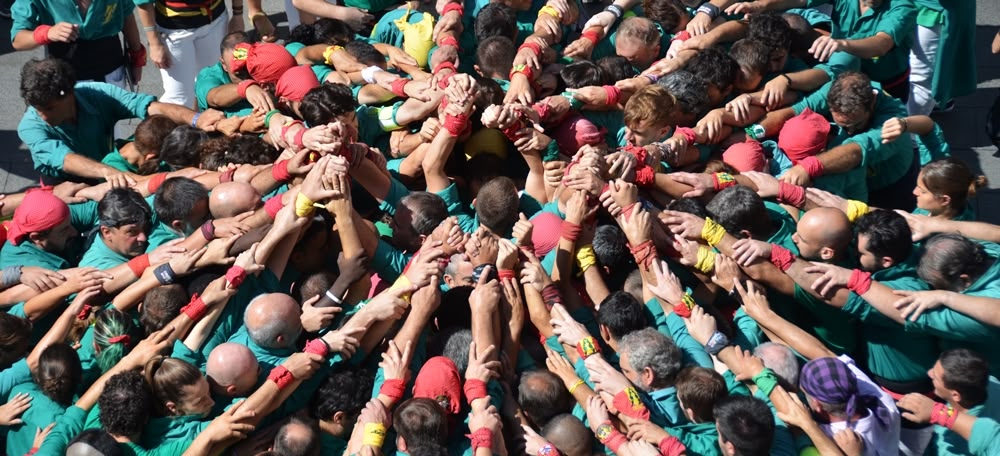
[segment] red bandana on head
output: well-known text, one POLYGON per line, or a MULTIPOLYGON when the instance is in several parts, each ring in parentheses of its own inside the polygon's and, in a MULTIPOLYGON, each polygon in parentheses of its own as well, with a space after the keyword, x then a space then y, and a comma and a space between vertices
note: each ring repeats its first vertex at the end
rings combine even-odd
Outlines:
POLYGON ((27 237, 29 233, 45 231, 55 227, 64 222, 70 215, 67 204, 48 191, 38 189, 27 192, 21 204, 15 211, 6 236, 14 245, 18 245, 27 237))
POLYGON ((449 358, 438 356, 429 359, 421 369, 414 382, 413 394, 414 398, 427 398, 439 402, 450 415, 455 415, 460 411, 462 399, 461 400, 462 389, 461 378, 455 365, 449 358))

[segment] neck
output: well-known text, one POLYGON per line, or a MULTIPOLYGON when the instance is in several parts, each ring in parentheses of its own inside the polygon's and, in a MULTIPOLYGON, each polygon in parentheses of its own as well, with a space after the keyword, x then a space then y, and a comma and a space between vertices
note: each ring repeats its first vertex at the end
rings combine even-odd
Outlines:
POLYGON ((948 208, 937 214, 932 215, 930 216, 937 219, 946 220, 950 220, 960 214, 955 208, 949 206, 948 208))
POLYGON ((138 165, 141 158, 141 154, 136 147, 134 142, 129 142, 119 149, 119 153, 129 164, 134 165, 138 165))
POLYGON ((344 433, 343 427, 326 420, 319 420, 319 426, 320 430, 325 433, 331 435, 335 437, 342 438, 344 433))

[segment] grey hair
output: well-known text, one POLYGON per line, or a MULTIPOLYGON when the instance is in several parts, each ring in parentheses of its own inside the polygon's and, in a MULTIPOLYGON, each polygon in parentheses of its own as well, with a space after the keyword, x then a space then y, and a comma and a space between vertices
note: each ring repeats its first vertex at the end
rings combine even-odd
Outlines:
POLYGON ((463 254, 457 253, 452 255, 449 259, 449 263, 444 270, 443 275, 451 276, 454 280, 456 274, 458 273, 458 265, 464 260, 463 254))
POLYGON ((290 327, 280 318, 268 318, 265 323, 259 327, 253 328, 246 323, 249 312, 255 302, 266 295, 261 294, 252 299, 244 311, 244 325, 251 340, 262 348, 285 348, 295 343, 302 331, 301 326, 297 325, 290 327), (287 346, 279 346, 275 341, 281 335, 286 342, 287 346))
POLYGON ((797 358, 792 350, 786 346, 771 342, 765 342, 758 346, 754 350, 754 355, 760 358, 763 362, 765 366, 773 371, 790 386, 797 387, 800 373, 800 366, 797 358))
POLYGON ((472 341, 472 335, 471 330, 462 328, 455 330, 449 334, 445 334, 445 341, 442 355, 451 360, 455 365, 457 369, 463 376, 468 366, 470 345, 472 341))
POLYGON ((638 373, 648 367, 654 372, 654 380, 649 386, 654 389, 672 385, 682 366, 682 356, 680 350, 676 345, 673 340, 652 328, 645 328, 628 334, 621 338, 619 345, 619 353, 628 353, 632 369, 638 373))
POLYGON ((708 82, 691 72, 686 70, 678 70, 666 75, 659 80, 657 84, 667 89, 675 98, 682 112, 695 115, 699 117, 708 109, 710 102, 708 95, 708 82))

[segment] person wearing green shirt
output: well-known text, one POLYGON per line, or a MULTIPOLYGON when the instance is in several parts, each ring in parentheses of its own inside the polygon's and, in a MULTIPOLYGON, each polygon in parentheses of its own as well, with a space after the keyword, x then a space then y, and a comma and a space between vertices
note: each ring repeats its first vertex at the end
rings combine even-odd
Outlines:
POLYGON ((81 267, 93 267, 104 270, 112 268, 146 252, 148 241, 147 233, 150 229, 152 210, 138 192, 129 188, 111 189, 98 204, 99 229, 90 247, 84 254, 80 262, 81 267))
POLYGON ((615 31, 606 38, 597 43, 591 57, 594 61, 603 57, 617 55, 625 58, 639 71, 647 69, 655 61, 664 57, 670 46, 670 41, 673 36, 671 32, 663 30, 659 24, 643 17, 630 17, 622 21, 615 31))
POLYGON ((179 105, 158 102, 150 95, 129 92, 105 83, 76 83, 71 66, 67 62, 56 59, 30 60, 23 66, 21 78, 21 96, 29 107, 18 125, 18 135, 30 150, 35 168, 46 179, 53 181, 71 176, 77 179, 97 180, 120 174, 118 170, 99 162, 113 149, 113 130, 118 121, 161 114, 178 123, 209 129, 224 116, 221 112, 210 110, 198 113, 179 105))
POLYGON ((975 195, 976 189, 983 187, 986 183, 986 176, 976 176, 963 161, 953 158, 946 158, 929 163, 922 168, 917 180, 917 185, 913 192, 916 197, 916 207, 914 214, 959 221, 975 221, 976 217, 974 208, 968 199, 975 195))
POLYGON ((12 266, 36 266, 55 271, 69 268, 75 265, 80 243, 79 233, 87 231, 96 224, 96 203, 92 202, 68 205, 48 191, 37 190, 26 193, 21 205, 15 211, 7 235, 7 241, 0 252, 0 269, 12 266))
POLYGON ((262 110, 266 112, 275 108, 274 100, 259 84, 253 83, 251 79, 244 80, 236 75, 232 68, 232 62, 235 48, 238 44, 250 42, 248 36, 243 32, 231 32, 224 38, 220 46, 221 55, 218 62, 213 65, 202 68, 195 80, 195 93, 198 109, 203 110, 211 108, 219 109, 228 116, 247 116, 255 109, 262 110))
POLYGON ((928 115, 937 107, 947 108, 953 98, 974 93, 976 86, 976 56, 975 50, 976 11, 974 2, 956 2, 936 0, 912 0, 916 7, 916 38, 909 57, 911 87, 907 107, 909 115, 928 115))
POLYGON ((77 384, 80 380, 80 362, 75 350, 65 343, 48 346, 41 354, 38 366, 32 380, 14 387, 4 401, 9 402, 21 395, 29 396, 32 405, 21 416, 21 422, 7 427, 6 454, 26 454, 32 448, 37 429, 46 427, 57 419, 73 401, 77 384))
POLYGON ((192 234, 207 223, 212 223, 213 230, 218 227, 210 217, 208 192, 203 185, 194 180, 186 178, 171 178, 164 181, 155 194, 145 200, 152 205, 153 209, 152 229, 148 235, 148 240, 147 252, 151 252, 160 246, 172 240, 183 238, 192 234))
MULTIPOLYGON (((956 412, 982 418, 1000 419, 1000 381, 990 375, 987 360, 981 354, 965 349, 956 349, 943 352, 933 366, 927 373, 933 383, 935 395, 943 400, 956 412)), ((931 440, 925 453, 946 456, 969 454, 970 445, 964 438, 942 426, 934 426, 931 440)))
POLYGON ((149 175, 162 171, 169 171, 165 164, 161 164, 159 158, 160 150, 165 138, 178 124, 163 115, 152 115, 141 121, 136 127, 135 134, 129 139, 115 139, 115 150, 104 157, 100 162, 124 173, 131 173, 141 175, 149 175))

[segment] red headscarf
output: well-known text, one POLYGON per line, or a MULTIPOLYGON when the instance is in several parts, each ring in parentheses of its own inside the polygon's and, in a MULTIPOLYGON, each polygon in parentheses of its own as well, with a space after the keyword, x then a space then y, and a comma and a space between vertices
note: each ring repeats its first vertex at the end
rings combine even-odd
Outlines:
POLYGON ((448 402, 446 410, 450 415, 458 414, 462 405, 462 385, 460 376, 454 362, 442 355, 428 359, 414 380, 413 394, 414 398, 427 398, 439 402, 439 398, 445 398, 448 402))
POLYGON ((319 86, 320 84, 315 74, 309 66, 296 66, 284 72, 278 80, 275 90, 275 95, 280 98, 283 97, 293 101, 301 101, 310 90, 319 86))
POLYGON ((295 59, 283 46, 272 43, 239 43, 234 47, 230 68, 234 72, 246 69, 254 81, 264 83, 276 83, 284 72, 297 65, 295 59))
POLYGON ((826 148, 827 138, 831 128, 828 120, 807 107, 802 113, 788 120, 779 132, 778 143, 779 148, 796 164, 803 159, 817 154, 826 148))
POLYGON ((722 155, 723 162, 740 172, 755 171, 765 171, 766 162, 763 148, 759 142, 749 139, 747 141, 731 145, 722 155))
POLYGON ((562 219, 556 214, 549 212, 541 212, 535 216, 529 221, 533 224, 532 235, 532 242, 534 247, 535 255, 540 259, 553 249, 555 248, 561 235, 561 231, 562 219))
POLYGON ((6 235, 13 245, 18 245, 27 237, 29 233, 45 231, 55 227, 64 222, 70 215, 69 209, 66 203, 61 200, 50 192, 36 189, 28 192, 25 196, 21 204, 15 211, 6 235))
POLYGON ((572 157, 578 152, 581 146, 588 145, 595 145, 604 142, 604 130, 578 114, 571 114, 552 129, 552 137, 557 143, 562 154, 572 157))

